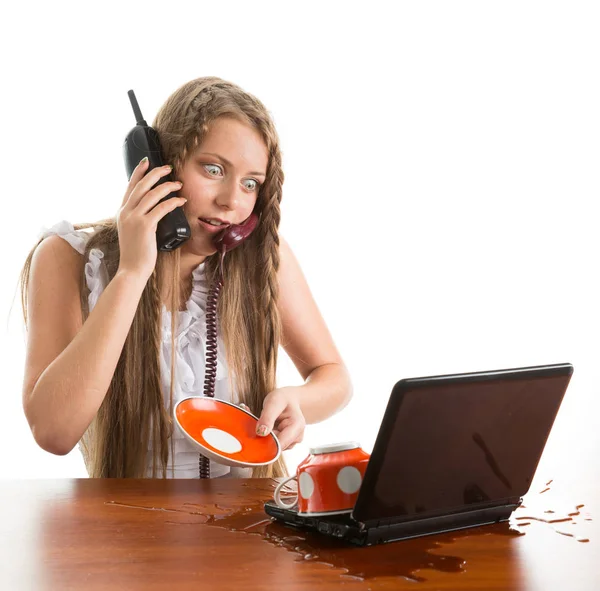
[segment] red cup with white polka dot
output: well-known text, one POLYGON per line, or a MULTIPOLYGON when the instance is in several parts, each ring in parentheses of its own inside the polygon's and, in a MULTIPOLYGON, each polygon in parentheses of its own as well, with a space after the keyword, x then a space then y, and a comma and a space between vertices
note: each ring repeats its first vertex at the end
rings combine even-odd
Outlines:
POLYGON ((310 448, 309 456, 298 465, 296 474, 281 482, 275 490, 274 499, 279 508, 292 509, 297 505, 299 515, 313 515, 313 516, 350 513, 354 507, 370 456, 355 442, 345 442, 310 448), (282 500, 281 493, 284 486, 292 480, 297 480, 297 497, 291 500, 282 500))

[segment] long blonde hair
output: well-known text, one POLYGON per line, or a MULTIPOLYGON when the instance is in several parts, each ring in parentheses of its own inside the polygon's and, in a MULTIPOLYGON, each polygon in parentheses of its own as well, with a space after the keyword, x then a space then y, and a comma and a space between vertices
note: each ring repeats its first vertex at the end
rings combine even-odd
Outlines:
MULTIPOLYGON (((260 189, 254 211, 261 216, 260 222, 249 239, 225 256, 224 265, 225 280, 218 303, 219 326, 223 337, 231 387, 237 390, 240 402, 244 402, 257 417, 260 413, 265 395, 276 387, 276 369, 281 327, 277 305, 278 289, 280 204, 284 179, 278 135, 268 112, 259 100, 236 85, 216 77, 202 77, 187 82, 169 97, 158 112, 152 126, 159 134, 165 162, 173 165, 175 177, 187 159, 201 143, 211 124, 220 116, 233 117, 254 127, 262 135, 269 155, 265 181, 260 189)), ((148 445, 154 450, 152 475, 166 477, 170 437, 174 428, 172 416, 175 367, 175 324, 181 296, 187 289, 179 280, 179 250, 171 252, 159 251, 156 266, 144 289, 109 388, 97 414, 82 438, 82 449, 87 470, 91 477, 145 477, 148 445), (170 404, 166 409, 162 393, 159 355, 161 339, 161 286, 170 283, 171 337, 172 350, 171 367, 170 404)), ((75 229, 96 228, 86 245, 85 260, 93 248, 102 249, 109 280, 117 273, 120 255, 116 219, 112 218, 93 223, 75 225, 75 229)), ((31 260, 40 240, 28 255, 20 277, 23 314, 27 326, 27 295, 31 260)), ((288 474, 282 457, 272 465, 253 468, 253 477, 276 477, 288 474)), ((214 255, 206 259, 205 270, 209 286, 217 278, 220 257, 214 255)), ((83 319, 89 314, 87 303, 89 292, 83 275, 80 282, 83 319)))

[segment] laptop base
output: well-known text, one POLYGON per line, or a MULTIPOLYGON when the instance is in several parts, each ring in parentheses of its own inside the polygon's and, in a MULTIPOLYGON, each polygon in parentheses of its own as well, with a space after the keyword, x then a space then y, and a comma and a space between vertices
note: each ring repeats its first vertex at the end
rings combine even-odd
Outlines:
POLYGON ((366 546, 403 540, 430 535, 493 524, 508 520, 511 514, 519 505, 518 503, 427 518, 418 519, 392 524, 361 528, 359 524, 348 515, 341 515, 337 517, 311 517, 298 515, 297 511, 279 508, 273 501, 265 502, 265 512, 285 524, 293 527, 317 532, 328 536, 337 538, 358 546, 366 546))

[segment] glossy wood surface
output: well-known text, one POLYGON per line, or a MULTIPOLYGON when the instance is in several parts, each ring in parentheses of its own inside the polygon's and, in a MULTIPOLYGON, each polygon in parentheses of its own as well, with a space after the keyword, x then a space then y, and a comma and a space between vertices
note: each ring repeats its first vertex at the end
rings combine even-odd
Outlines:
POLYGON ((349 547, 337 541, 293 530, 271 521, 263 511, 263 502, 271 498, 277 481, 232 479, 196 480, 74 480, 3 481, 0 486, 1 589, 121 589, 150 591, 156 589, 340 589, 356 590, 379 589, 527 589, 600 589, 599 529, 597 525, 598 497, 593 483, 576 491, 565 486, 557 497, 552 490, 532 490, 526 499, 540 501, 537 517, 556 517, 555 524, 524 518, 534 503, 521 510, 520 535, 506 523, 366 548, 349 547), (571 516, 560 521, 560 513, 582 504, 571 516))

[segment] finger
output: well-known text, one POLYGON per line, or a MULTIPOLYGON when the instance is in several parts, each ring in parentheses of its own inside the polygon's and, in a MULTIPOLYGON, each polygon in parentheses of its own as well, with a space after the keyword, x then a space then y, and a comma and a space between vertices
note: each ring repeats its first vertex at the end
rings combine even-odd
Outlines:
POLYGON ((296 442, 292 439, 290 439, 290 436, 285 433, 283 433, 278 439, 280 444, 281 450, 285 451, 291 448, 296 442))
POLYGON ((284 419, 276 421, 274 428, 280 431, 281 431, 293 424, 293 419, 289 418, 284 418, 284 419))
POLYGON ((260 417, 257 424, 256 433, 260 436, 265 436, 273 430, 276 419, 280 416, 287 404, 286 400, 282 397, 274 396, 276 397, 267 398, 260 417))
POLYGON ((174 193, 180 189, 182 185, 178 180, 173 182, 166 182, 161 184, 157 187, 146 194, 139 202, 135 209, 138 212, 143 215, 148 213, 163 199, 172 193, 174 193))
POLYGON ((128 200, 127 199, 126 207, 131 208, 135 208, 148 191, 152 189, 161 178, 170 174, 172 170, 170 166, 166 165, 165 166, 157 167, 148 172, 144 177, 139 180, 132 190, 128 200))
POLYGON ((299 425, 294 425, 285 429, 277 430, 272 431, 279 434, 276 435, 279 442, 282 450, 290 449, 288 447, 299 441, 299 425))
POLYGON ((142 179, 148 168, 149 164, 149 159, 142 159, 138 164, 133 171, 131 176, 122 202, 123 207, 127 202, 129 197, 137 183, 142 179))
POLYGON ((175 198, 168 199, 157 205, 151 212, 147 214, 148 221, 154 225, 152 226, 156 226, 160 220, 168 213, 173 210, 177 207, 182 206, 188 200, 184 198, 175 197, 175 198))

